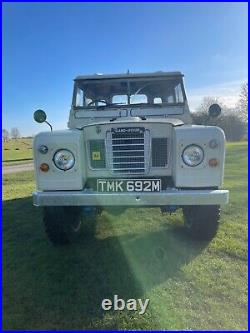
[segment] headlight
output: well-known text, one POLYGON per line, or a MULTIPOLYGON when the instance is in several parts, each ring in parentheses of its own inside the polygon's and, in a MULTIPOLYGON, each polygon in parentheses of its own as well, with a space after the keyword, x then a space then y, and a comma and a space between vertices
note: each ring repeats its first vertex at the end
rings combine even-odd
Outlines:
POLYGON ((64 171, 71 169, 74 165, 75 163, 75 159, 74 156, 72 152, 66 149, 61 149, 56 152, 53 159, 55 166, 61 170, 65 170, 64 171))
POLYGON ((188 145, 184 150, 182 154, 182 158, 185 164, 192 167, 199 165, 203 161, 204 157, 204 153, 202 148, 200 146, 196 145, 188 145))

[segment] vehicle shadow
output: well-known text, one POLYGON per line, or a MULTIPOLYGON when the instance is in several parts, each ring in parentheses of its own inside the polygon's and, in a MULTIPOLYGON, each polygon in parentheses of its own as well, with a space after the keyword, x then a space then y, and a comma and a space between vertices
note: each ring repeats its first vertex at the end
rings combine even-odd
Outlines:
MULTIPOLYGON (((96 322, 101 321, 105 313, 101 307, 102 300, 107 298, 113 299, 115 294, 126 300, 132 298, 144 298, 147 291, 179 273, 182 266, 191 261, 204 250, 208 243, 195 243, 186 238, 181 227, 173 226, 152 232, 136 233, 127 233, 117 236, 112 233, 112 226, 107 215, 98 217, 97 222, 105 226, 108 232, 97 235, 82 234, 80 238, 74 245, 58 248, 49 243, 44 233, 42 225, 42 210, 32 206, 31 198, 23 198, 3 202, 3 260, 4 316, 6 329, 73 329, 100 328, 96 322), (9 316, 12 320, 11 327, 7 325, 9 316)), ((119 328, 119 324, 112 321, 105 323, 105 329, 112 329, 119 328)))

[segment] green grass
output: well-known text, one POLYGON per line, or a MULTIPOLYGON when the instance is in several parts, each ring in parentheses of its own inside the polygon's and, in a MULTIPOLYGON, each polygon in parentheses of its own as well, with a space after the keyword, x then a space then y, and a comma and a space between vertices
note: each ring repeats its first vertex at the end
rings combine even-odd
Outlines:
POLYGON ((210 329, 247 330, 247 143, 228 144, 227 151, 224 188, 230 189, 230 204, 223 208, 219 232, 212 242, 193 242, 184 235, 181 211, 172 215, 161 215, 158 209, 130 209, 117 216, 105 211, 97 220, 95 238, 85 234, 74 245, 56 249, 46 239, 42 226, 42 210, 32 206, 31 193, 35 187, 32 173, 28 172, 3 176, 3 328, 12 330, 85 329, 181 329, 185 330, 210 329), (101 302, 103 298, 113 298, 114 293, 125 299, 132 298, 150 298, 150 303, 147 311, 142 317, 136 312, 101 311, 101 302))
POLYGON ((11 165, 28 163, 33 159, 32 152, 32 139, 27 139, 19 138, 21 139, 14 140, 10 140, 2 144, 2 154, 3 166, 11 165))

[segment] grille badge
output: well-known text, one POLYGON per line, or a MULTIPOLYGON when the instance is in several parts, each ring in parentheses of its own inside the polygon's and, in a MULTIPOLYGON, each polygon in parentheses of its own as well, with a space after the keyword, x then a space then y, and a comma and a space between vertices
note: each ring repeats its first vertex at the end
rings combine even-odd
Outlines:
POLYGON ((145 130, 145 128, 141 127, 134 127, 132 128, 112 128, 111 131, 112 133, 121 134, 144 134, 145 130))

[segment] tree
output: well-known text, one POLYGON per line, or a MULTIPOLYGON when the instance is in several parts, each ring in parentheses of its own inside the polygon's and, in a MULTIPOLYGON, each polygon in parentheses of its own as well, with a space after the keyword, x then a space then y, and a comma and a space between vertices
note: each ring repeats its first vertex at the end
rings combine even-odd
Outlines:
POLYGON ((248 83, 246 82, 242 84, 240 93, 238 105, 240 113, 239 114, 242 120, 246 122, 248 122, 248 83))
POLYGON ((4 142, 8 141, 9 137, 9 133, 6 129, 2 129, 2 138, 3 142, 4 142))
POLYGON ((11 129, 11 137, 16 140, 17 139, 20 137, 20 133, 18 128, 16 127, 15 127, 11 129))
POLYGON ((226 138, 229 141, 239 141, 243 139, 245 137, 247 129, 246 124, 236 112, 228 111, 228 113, 227 113, 222 116, 218 125, 220 127, 224 130, 226 138))

